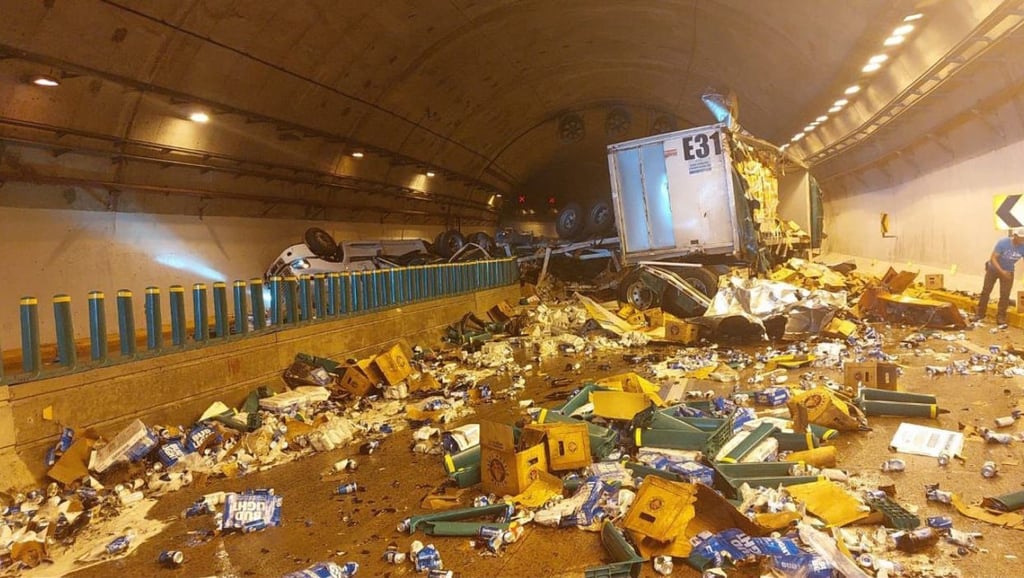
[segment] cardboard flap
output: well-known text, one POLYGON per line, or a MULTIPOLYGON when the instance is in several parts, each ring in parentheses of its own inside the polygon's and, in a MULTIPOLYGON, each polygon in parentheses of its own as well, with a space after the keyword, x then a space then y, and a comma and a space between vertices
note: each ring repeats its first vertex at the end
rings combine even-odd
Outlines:
POLYGON ((480 426, 480 443, 482 447, 488 447, 500 451, 515 452, 515 447, 514 431, 511 426, 504 424, 488 421, 481 421, 480 426))

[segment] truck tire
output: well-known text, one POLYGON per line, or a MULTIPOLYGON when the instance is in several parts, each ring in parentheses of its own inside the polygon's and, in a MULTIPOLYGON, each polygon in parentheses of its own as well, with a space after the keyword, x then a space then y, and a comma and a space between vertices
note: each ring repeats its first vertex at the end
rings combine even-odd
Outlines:
POLYGON ((333 258, 338 251, 338 245, 330 234, 322 228, 312 227, 307 229, 304 235, 304 241, 307 246, 316 256, 328 259, 333 258))
POLYGON ((610 202, 602 200, 595 202, 588 207, 586 215, 587 216, 585 229, 588 236, 603 237, 612 231, 614 227, 614 214, 610 202))
POLYGON ((682 270, 680 277, 692 285, 699 291, 710 298, 714 296, 717 292, 719 276, 715 273, 706 268, 689 267, 682 270))
POLYGON ((661 302, 661 295, 664 289, 665 283, 661 280, 639 269, 634 269, 623 277, 619 284, 617 295, 619 301, 628 304, 637 310, 641 311, 660 306, 661 302))
POLYGON ((453 229, 441 233, 434 247, 437 254, 447 260, 465 245, 465 239, 459 231, 453 229))
POLYGON ((476 232, 470 235, 468 239, 468 242, 475 244, 481 247, 490 255, 494 255, 496 246, 494 239, 486 233, 481 231, 482 232, 476 232))
POLYGON ((570 202, 564 206, 558 215, 556 222, 556 231, 559 237, 566 240, 576 240, 580 238, 584 232, 586 221, 582 206, 578 203, 574 202, 570 202))

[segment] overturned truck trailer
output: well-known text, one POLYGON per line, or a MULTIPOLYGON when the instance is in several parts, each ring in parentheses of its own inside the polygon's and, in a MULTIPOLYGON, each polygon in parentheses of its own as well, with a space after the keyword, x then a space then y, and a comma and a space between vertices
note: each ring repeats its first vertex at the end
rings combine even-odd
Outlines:
POLYGON ((717 278, 731 267, 746 266, 765 272, 775 263, 796 255, 806 256, 821 245, 822 229, 820 190, 806 168, 774 146, 739 131, 731 131, 721 123, 609 145, 608 156, 612 195, 623 261, 628 267, 619 287, 619 299, 641 309, 659 306, 684 316, 697 315, 703 311, 702 301, 686 294, 650 268, 671 269, 700 293, 711 297, 717 289, 717 278))

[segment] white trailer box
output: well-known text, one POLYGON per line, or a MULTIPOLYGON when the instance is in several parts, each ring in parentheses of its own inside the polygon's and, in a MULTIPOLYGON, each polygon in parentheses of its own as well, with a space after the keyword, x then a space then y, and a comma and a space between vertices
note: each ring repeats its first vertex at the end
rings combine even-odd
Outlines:
POLYGON ((713 254, 733 254, 739 245, 730 154, 722 125, 711 125, 619 143, 608 147, 612 194, 624 260, 628 261, 640 258, 664 259, 696 253, 713 254))
POLYGON ((612 195, 624 262, 643 260, 717 262, 732 260, 750 261, 759 250, 766 250, 783 256, 798 250, 820 246, 820 202, 818 190, 806 168, 781 155, 773 145, 746 135, 729 133, 723 124, 717 124, 648 137, 608 146, 608 157, 612 195), (741 177, 736 168, 741 160, 746 161, 745 170, 757 169, 741 177), (766 167, 753 159, 777 159, 766 167))

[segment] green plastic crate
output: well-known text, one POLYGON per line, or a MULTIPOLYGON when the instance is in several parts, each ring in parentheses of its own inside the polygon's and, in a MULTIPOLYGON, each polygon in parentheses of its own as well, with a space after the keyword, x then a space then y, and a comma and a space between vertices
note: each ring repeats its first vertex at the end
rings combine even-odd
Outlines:
POLYGON ((602 543, 613 562, 604 566, 592 567, 585 570, 585 578, 623 578, 627 577, 638 578, 645 559, 639 555, 633 545, 629 543, 624 535, 608 520, 602 525, 601 536, 602 543))

